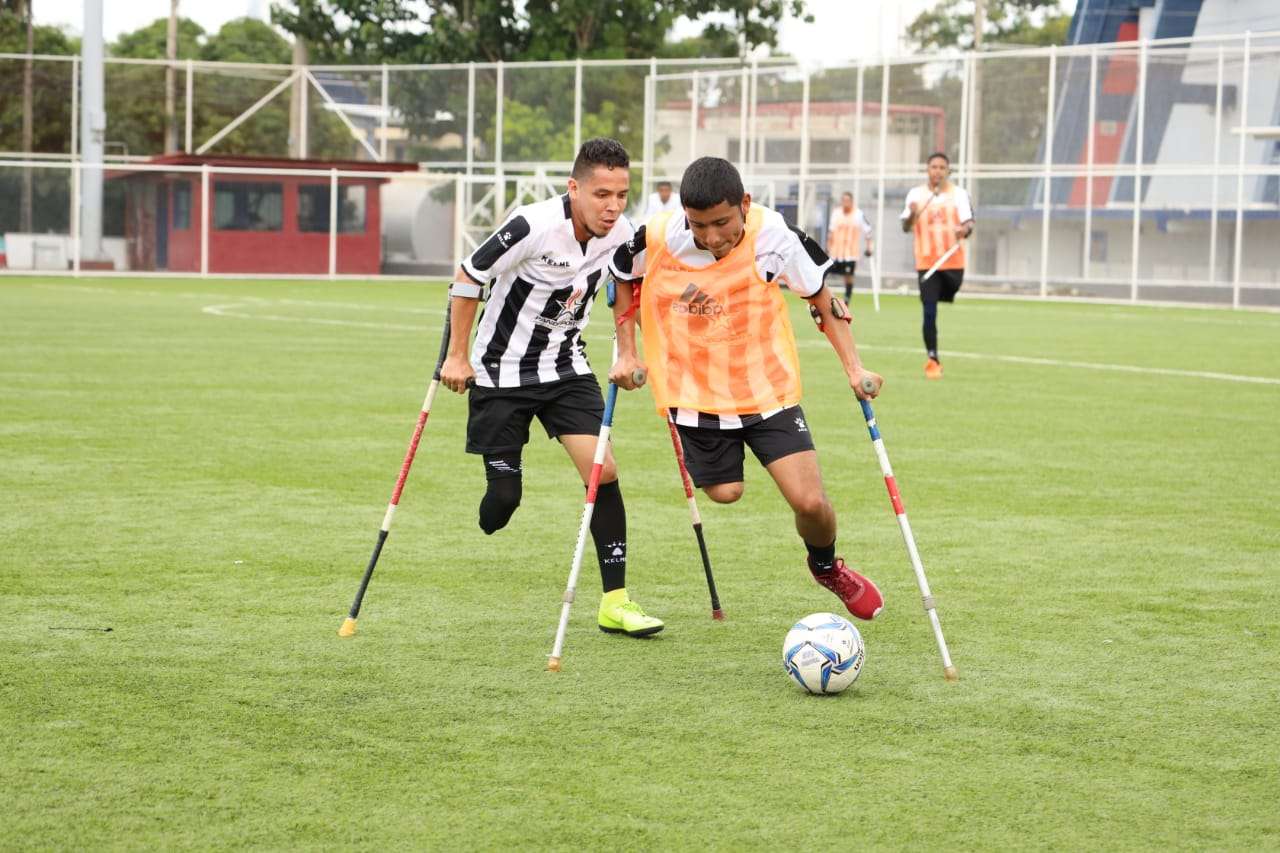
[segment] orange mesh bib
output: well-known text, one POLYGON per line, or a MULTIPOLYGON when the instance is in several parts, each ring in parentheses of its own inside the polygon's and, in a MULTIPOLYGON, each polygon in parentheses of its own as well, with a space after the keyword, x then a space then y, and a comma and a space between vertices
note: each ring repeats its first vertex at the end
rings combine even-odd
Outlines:
MULTIPOLYGON (((954 193, 950 191, 937 195, 923 210, 914 223, 914 250, 917 270, 927 270, 958 241, 954 231, 960 221, 954 193)), ((965 265, 965 250, 963 246, 942 265, 941 269, 963 269, 965 265)))
POLYGON ((784 299, 777 284, 762 280, 755 269, 756 239, 764 214, 758 207, 750 209, 742 241, 725 257, 700 270, 680 263, 670 252, 664 238, 671 213, 655 216, 646 226, 646 263, 641 299, 641 325, 651 387, 660 413, 676 406, 714 414, 753 414, 793 405, 800 401, 801 387, 796 346, 784 299))

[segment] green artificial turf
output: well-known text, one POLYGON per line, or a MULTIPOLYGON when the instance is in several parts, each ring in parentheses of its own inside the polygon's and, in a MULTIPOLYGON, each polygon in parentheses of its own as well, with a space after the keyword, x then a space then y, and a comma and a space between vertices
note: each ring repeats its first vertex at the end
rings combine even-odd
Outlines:
MULTIPOLYGON (((841 524, 839 552, 881 584, 887 611, 862 629, 869 657, 860 679, 841 697, 805 696, 780 668, 781 640, 796 618, 840 604, 810 580, 786 505, 749 455, 745 499, 729 508, 700 502, 727 621, 714 623, 668 437, 646 391, 620 396, 614 440, 629 517, 631 594, 669 627, 650 641, 601 634, 593 625, 599 584, 589 548, 560 674, 544 672, 584 498, 564 451, 537 431, 526 453, 524 502, 507 529, 486 538, 475 524, 483 467, 463 452, 464 400, 440 394, 353 640, 336 637, 373 543, 436 356, 443 291, 438 284, 0 279, 0 846, 12 849, 404 848, 741 849, 882 848, 1263 849, 1280 847, 1280 363, 1280 315, 967 298, 940 312, 945 380, 923 380, 917 301, 889 296, 878 314, 857 294, 855 328, 869 365, 889 380, 876 408, 962 681, 946 683, 865 428, 834 357, 790 296, 806 380, 805 407, 841 524), (1270 378, 1271 384, 1086 367, 1083 363, 1270 378)), ((597 370, 606 364, 608 328, 602 305, 587 337, 597 370)))

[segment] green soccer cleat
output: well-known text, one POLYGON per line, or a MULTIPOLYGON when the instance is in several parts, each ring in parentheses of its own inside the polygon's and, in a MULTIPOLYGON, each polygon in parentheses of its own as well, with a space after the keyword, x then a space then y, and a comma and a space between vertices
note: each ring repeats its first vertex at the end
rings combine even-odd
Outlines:
POLYGON ((640 637, 655 634, 663 630, 665 624, 660 620, 646 615, 640 606, 628 598, 625 588, 608 592, 603 595, 598 612, 598 624, 601 630, 608 633, 623 633, 633 637, 640 637))

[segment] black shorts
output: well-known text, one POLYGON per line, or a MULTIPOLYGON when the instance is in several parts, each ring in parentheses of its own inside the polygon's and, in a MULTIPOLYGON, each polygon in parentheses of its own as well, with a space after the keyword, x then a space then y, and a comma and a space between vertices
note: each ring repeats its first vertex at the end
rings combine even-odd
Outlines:
POLYGON ((785 409, 748 427, 731 429, 677 425, 683 447, 686 467, 696 486, 700 488, 719 484, 741 482, 743 478, 744 445, 749 446, 761 465, 766 466, 776 460, 795 453, 815 449, 802 409, 797 405, 785 409))
POLYGON ((921 301, 937 301, 952 303, 963 283, 964 269, 939 269, 926 281, 922 280, 927 270, 918 270, 918 277, 920 296, 921 301))
POLYGON ((604 404, 599 384, 592 374, 555 382, 515 388, 489 388, 476 385, 469 391, 469 409, 466 451, 475 454, 494 454, 518 451, 528 442, 530 422, 536 415, 550 438, 573 434, 598 435, 602 424, 604 404))
POLYGON ((841 275, 854 276, 857 262, 854 260, 841 261, 843 260, 835 260, 827 270, 827 274, 837 274, 841 275))

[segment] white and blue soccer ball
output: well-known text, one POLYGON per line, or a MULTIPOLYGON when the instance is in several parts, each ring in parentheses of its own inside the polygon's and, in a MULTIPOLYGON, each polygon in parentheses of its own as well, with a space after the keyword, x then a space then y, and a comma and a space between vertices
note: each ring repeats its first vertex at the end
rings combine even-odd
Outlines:
POLYGON ((847 619, 832 613, 816 613, 805 617, 793 625, 784 641, 782 662, 786 671, 793 681, 809 693, 822 694, 836 694, 848 688, 858 677, 865 659, 865 648, 859 631, 847 619))

